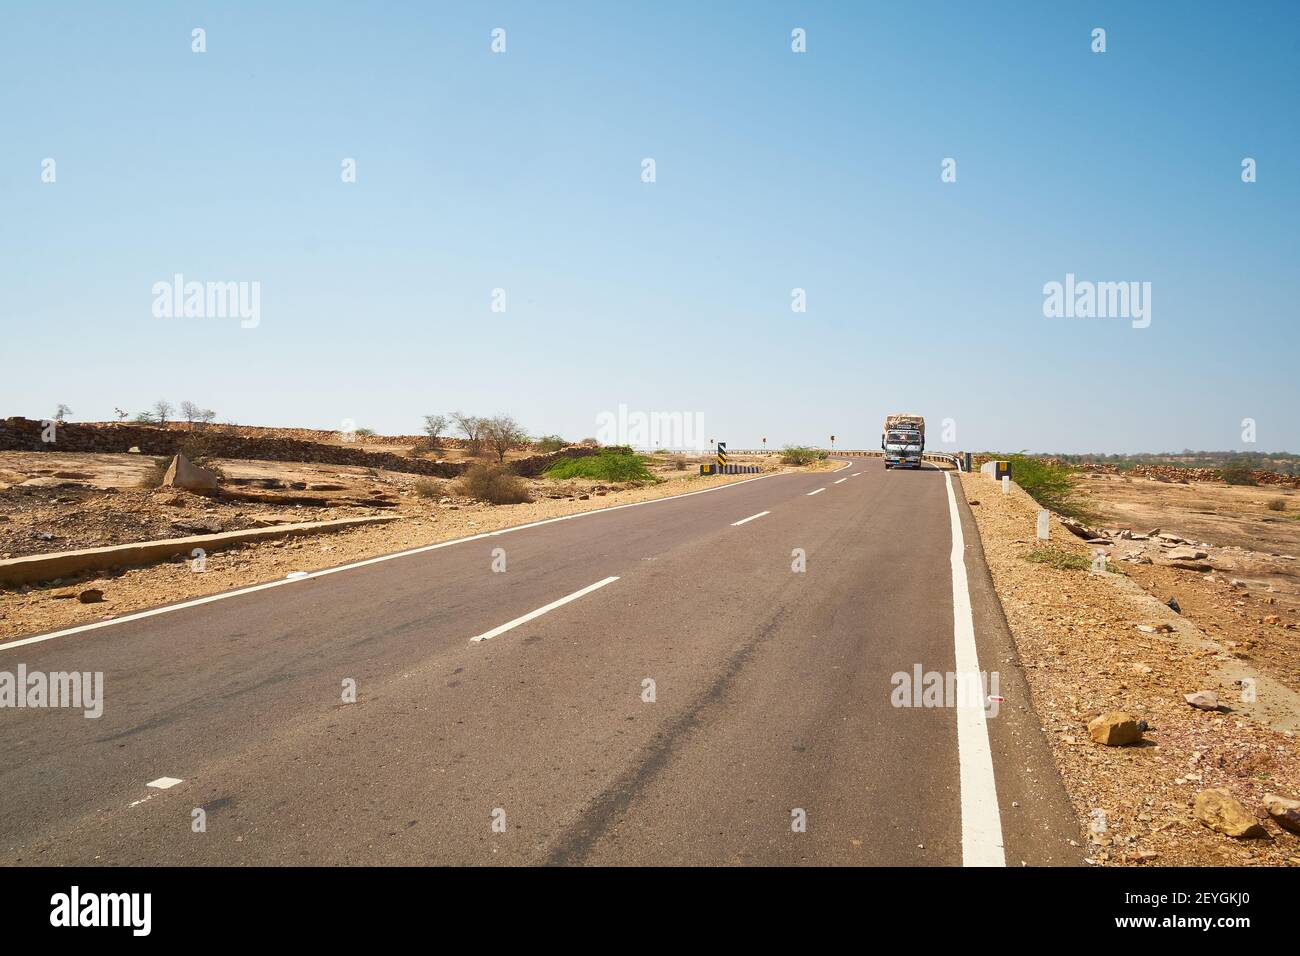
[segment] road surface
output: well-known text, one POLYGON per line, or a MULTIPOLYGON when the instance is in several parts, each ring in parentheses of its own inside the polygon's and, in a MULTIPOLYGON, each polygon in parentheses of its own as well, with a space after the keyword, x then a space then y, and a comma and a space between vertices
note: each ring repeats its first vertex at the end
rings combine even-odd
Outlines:
POLYGON ((0 647, 0 670, 104 672, 105 706, 98 720, 67 710, 0 710, 0 861, 9 864, 699 864, 1050 865, 1080 863, 1079 830, 1055 771, 986 572, 962 486, 940 470, 886 472, 880 460, 854 460, 835 472, 768 476, 702 493, 595 512, 438 547, 96 628, 0 647), (897 674, 968 670, 977 655, 979 669, 998 672, 996 717, 979 706, 897 706, 897 674))

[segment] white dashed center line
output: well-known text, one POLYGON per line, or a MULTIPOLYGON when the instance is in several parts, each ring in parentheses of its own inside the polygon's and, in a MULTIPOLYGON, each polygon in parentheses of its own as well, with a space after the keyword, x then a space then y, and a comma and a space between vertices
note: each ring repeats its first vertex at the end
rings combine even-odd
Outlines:
POLYGON ((573 593, 477 636, 471 639, 472 643, 482 642, 488 640, 530 621, 583 596, 618 580, 619 576, 610 576, 573 593))
POLYGON ((838 480, 834 482, 835 484, 842 483, 852 476, 846 476, 846 477, 838 480))
POLYGON ((742 525, 748 522, 764 516, 770 514, 770 511, 764 511, 759 513, 732 523, 732 527, 742 525))
POLYGON ((822 492, 827 489, 823 487, 808 493, 807 492, 807 496, 815 495, 822 492))
POLYGON ((169 789, 181 783, 181 779, 164 776, 149 782, 145 786, 163 790, 169 789))

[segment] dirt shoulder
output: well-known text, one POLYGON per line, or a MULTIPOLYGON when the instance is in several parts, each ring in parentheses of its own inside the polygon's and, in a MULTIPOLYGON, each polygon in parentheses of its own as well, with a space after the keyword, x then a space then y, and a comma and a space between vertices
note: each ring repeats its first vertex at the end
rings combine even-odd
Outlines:
MULTIPOLYGON (((0 592, 0 641, 86 623, 281 578, 294 571, 316 571, 358 560, 545 519, 678 495, 754 479, 755 475, 698 476, 698 469, 679 471, 669 457, 652 469, 661 480, 654 484, 535 480, 528 482, 536 500, 525 504, 496 506, 458 496, 454 482, 439 483, 431 490, 416 476, 398 473, 350 474, 334 466, 261 462, 221 463, 226 474, 297 484, 336 484, 344 490, 303 494, 336 494, 349 501, 382 498, 387 506, 375 509, 349 505, 309 507, 219 501, 171 489, 151 491, 123 487, 111 492, 78 485, 24 492, 22 511, 7 499, 0 501, 0 531, 30 554, 193 533, 195 528, 227 530, 291 521, 306 521, 376 514, 397 514, 398 522, 323 535, 250 544, 206 555, 202 574, 187 559, 0 592), (88 588, 103 591, 102 602, 80 604, 75 595, 88 588), (49 542, 31 535, 52 535, 49 542), (328 469, 330 480, 317 469, 328 469)), ((806 468, 782 468, 773 457, 755 461, 769 474, 836 468, 841 463, 825 462, 806 468)), ((59 462, 66 471, 77 465, 88 475, 88 462, 59 462)), ((117 462, 104 462, 115 475, 123 466, 117 462)), ((57 464, 40 455, 47 467, 57 464)))
MULTIPOLYGON (((1300 717, 1300 698, 1250 658, 1237 655, 1192 620, 1166 607, 1126 574, 1138 566, 1111 560, 1107 566, 1123 573, 1089 571, 1096 546, 1083 542, 1053 518, 1049 543, 1039 548, 1035 532, 1038 506, 1014 484, 1008 497, 987 475, 963 474, 962 481, 978 525, 989 568, 1024 665, 1034 703, 1083 832, 1090 834, 1087 859, 1097 865, 1300 865, 1300 837, 1265 821, 1266 839, 1237 839, 1209 829, 1192 814, 1196 795, 1207 788, 1226 788, 1252 813, 1268 821, 1260 806, 1267 792, 1295 798, 1300 792, 1300 745, 1292 729, 1300 717), (1148 723, 1141 746, 1107 747, 1092 741, 1087 723, 1102 712, 1124 710, 1148 723), (1189 707, 1183 696, 1204 689, 1216 691, 1222 706, 1215 712, 1189 707), (1026 560, 1035 551, 1050 561, 1026 560)), ((1199 575, 1183 569, 1165 569, 1172 573, 1199 575)))

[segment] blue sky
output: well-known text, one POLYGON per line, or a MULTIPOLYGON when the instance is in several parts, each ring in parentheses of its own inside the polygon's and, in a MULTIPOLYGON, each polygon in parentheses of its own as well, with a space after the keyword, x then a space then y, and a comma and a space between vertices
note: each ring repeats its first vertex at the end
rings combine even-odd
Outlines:
POLYGON ((884 414, 904 410, 956 422, 955 447, 1110 452, 1242 448, 1300 451, 1296 284, 1300 9, 1296 4, 548 3, 492 4, 16 3, 0 7, 0 346, 4 351, 0 413, 44 417, 65 401, 80 420, 187 398, 217 411, 219 421, 335 428, 344 418, 384 432, 416 432, 425 412, 513 413, 530 431, 592 436, 601 411, 702 412, 709 435, 739 446, 809 442, 874 447, 884 414), (1042 285, 1066 277, 1152 283, 1151 327, 1135 330, 1127 319, 1044 318, 1042 285), (155 318, 151 286, 177 273, 198 281, 259 281, 262 293, 256 329, 227 318, 155 318), (792 28, 806 29, 808 53, 790 52, 792 28), (1241 419, 1256 420, 1258 444, 1242 444, 1241 419), (1107 29, 1107 52, 1090 52, 1092 28, 1107 29), (490 52, 492 28, 506 29, 507 53, 490 52), (1240 181, 1245 156, 1257 159, 1258 182, 1240 181), (943 158, 957 160, 957 182, 939 181, 943 158), (191 52, 192 28, 206 30, 207 53, 191 52), (506 313, 490 311, 492 289, 506 289, 506 313), (642 158, 655 158, 657 181, 641 182, 642 158), (806 289, 807 312, 791 312, 793 288, 806 289), (357 182, 341 181, 343 159, 357 160, 357 182), (41 183, 43 159, 56 160, 56 183, 41 183))

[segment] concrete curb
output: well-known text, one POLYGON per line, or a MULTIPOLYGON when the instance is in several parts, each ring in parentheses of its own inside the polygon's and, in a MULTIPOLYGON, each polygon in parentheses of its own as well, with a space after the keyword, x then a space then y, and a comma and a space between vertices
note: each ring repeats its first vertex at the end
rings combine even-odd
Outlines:
POLYGON ((180 555, 188 557, 196 547, 208 553, 243 543, 330 532, 399 520, 397 515, 385 515, 312 522, 304 522, 206 535, 200 535, 0 560, 0 585, 14 586, 77 576, 87 572, 151 564, 180 555))

